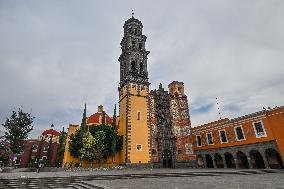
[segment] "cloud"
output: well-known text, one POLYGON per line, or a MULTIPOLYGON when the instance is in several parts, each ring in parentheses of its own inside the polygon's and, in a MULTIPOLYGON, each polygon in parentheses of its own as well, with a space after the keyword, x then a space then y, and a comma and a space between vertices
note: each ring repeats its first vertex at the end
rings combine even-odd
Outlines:
POLYGON ((122 38, 124 21, 131 16, 131 9, 135 9, 135 17, 141 20, 144 26, 143 31, 147 38, 146 48, 150 51, 148 64, 151 89, 157 88, 159 83, 166 85, 175 80, 183 81, 189 100, 191 117, 193 126, 215 120, 219 118, 215 105, 215 97, 219 99, 222 116, 231 118, 259 110, 264 106, 270 106, 283 105, 284 101, 282 95, 284 91, 283 77, 284 71, 284 27, 282 23, 284 2, 279 0, 241 1, 233 0, 209 1, 181 1, 177 2, 165 1, 103 1, 82 1, 0 1, 0 104, 0 122, 2 123, 12 110, 22 106, 28 111, 32 110, 36 117, 35 124, 35 130, 31 136, 36 136, 53 123, 58 129, 71 123, 80 123, 84 104, 86 102, 89 115, 96 111, 98 105, 103 104, 108 114, 112 114, 114 105, 118 100, 119 64, 117 60, 121 52, 119 44, 122 38))

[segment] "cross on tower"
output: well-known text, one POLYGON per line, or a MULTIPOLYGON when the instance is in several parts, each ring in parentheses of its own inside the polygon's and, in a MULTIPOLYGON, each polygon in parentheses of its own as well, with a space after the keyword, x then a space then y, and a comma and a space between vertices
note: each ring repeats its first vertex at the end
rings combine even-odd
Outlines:
POLYGON ((134 10, 132 8, 132 17, 134 17, 134 10))

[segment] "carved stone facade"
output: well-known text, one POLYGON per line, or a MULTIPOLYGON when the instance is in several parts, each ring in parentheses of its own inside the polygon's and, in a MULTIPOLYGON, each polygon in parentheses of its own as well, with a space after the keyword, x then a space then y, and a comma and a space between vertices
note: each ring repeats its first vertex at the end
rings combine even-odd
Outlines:
POLYGON ((195 157, 193 153, 192 145, 190 141, 190 137, 191 125, 189 111, 188 101, 187 97, 184 92, 184 83, 182 82, 174 81, 168 85, 169 90, 170 102, 170 107, 172 118, 173 132, 175 136, 177 139, 176 147, 177 151, 176 156, 177 161, 186 161, 194 159, 195 157))
POLYGON ((171 126, 171 134, 175 141, 175 147, 173 148, 174 152, 170 154, 176 156, 172 158, 175 160, 174 165, 176 167, 195 167, 195 154, 194 156, 190 138, 191 130, 191 124, 190 120, 188 102, 187 97, 184 92, 184 86, 183 82, 175 81, 168 85, 170 91, 164 91, 164 89, 160 86, 158 90, 151 91, 149 96, 150 106, 149 110, 150 115, 151 135, 152 162, 161 162, 159 147, 161 145, 158 139, 159 133, 166 132, 159 127, 158 116, 164 116, 163 119, 167 119, 171 126), (158 104, 162 103, 157 101, 157 94, 162 94, 166 97, 163 97, 164 100, 163 103, 168 105, 169 107, 168 115, 163 115, 164 113, 156 109, 164 109, 165 112, 165 107, 158 104))
POLYGON ((176 156, 176 139, 172 131, 172 118, 170 110, 170 97, 167 91, 166 92, 160 83, 158 90, 152 91, 150 92, 151 100, 150 107, 151 117, 155 119, 156 125, 152 124, 153 130, 152 139, 155 141, 151 144, 154 144, 155 148, 156 149, 152 148, 152 154, 156 161, 159 167, 175 168, 176 156))

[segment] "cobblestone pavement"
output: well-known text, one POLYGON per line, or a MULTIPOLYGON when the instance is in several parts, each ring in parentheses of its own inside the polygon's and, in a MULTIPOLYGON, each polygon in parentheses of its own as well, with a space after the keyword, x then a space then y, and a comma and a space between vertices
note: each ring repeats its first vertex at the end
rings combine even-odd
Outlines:
POLYGON ((161 189, 202 188, 280 188, 284 188, 284 170, 251 170, 229 169, 157 169, 151 170, 147 170, 131 170, 109 171, 94 171, 72 172, 43 172, 38 174, 30 172, 0 173, 0 188, 47 188, 105 188, 121 188, 136 189, 148 188, 161 189))

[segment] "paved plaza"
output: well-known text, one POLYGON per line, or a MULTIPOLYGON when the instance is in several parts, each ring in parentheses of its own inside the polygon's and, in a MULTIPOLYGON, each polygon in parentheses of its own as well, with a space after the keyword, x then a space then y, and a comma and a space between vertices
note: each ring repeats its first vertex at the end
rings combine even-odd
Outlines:
POLYGON ((98 188, 102 189, 117 188, 138 189, 142 188, 167 189, 204 188, 257 188, 284 188, 284 170, 264 170, 216 169, 156 169, 138 170, 124 169, 126 170, 112 171, 79 171, 43 172, 39 173, 29 172, 0 173, 0 189, 17 188, 73 188, 78 189, 85 188, 98 188))

